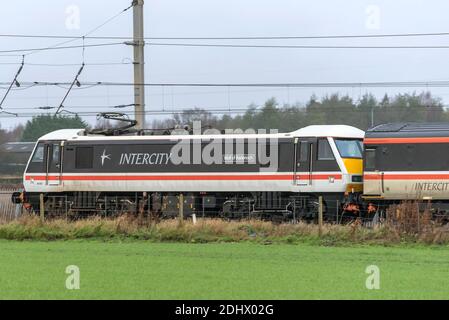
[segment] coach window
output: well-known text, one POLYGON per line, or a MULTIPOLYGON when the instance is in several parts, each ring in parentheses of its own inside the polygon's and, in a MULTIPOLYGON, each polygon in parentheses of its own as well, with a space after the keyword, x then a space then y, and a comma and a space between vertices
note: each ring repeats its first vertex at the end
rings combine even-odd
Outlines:
POLYGON ((327 139, 319 139, 318 142, 318 160, 333 160, 335 159, 331 148, 327 139))
POLYGON ((93 147, 77 147, 76 150, 75 165, 76 169, 92 169, 93 167, 93 147))
POLYGON ((372 171, 376 169, 376 149, 366 149, 365 152, 365 170, 368 171, 372 171))

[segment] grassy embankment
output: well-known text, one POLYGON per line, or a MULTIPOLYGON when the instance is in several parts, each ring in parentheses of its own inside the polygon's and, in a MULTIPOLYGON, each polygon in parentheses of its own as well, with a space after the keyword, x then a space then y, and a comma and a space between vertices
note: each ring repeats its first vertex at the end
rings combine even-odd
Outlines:
POLYGON ((57 240, 91 239, 104 240, 118 239, 123 240, 148 240, 154 242, 209 243, 214 242, 248 242, 268 244, 275 243, 284 243, 293 244, 304 243, 331 246, 360 244, 365 245, 392 245, 404 243, 411 244, 433 244, 442 245, 449 244, 449 227, 430 220, 426 211, 418 215, 411 212, 403 213, 410 208, 400 207, 395 214, 390 213, 390 218, 379 227, 371 228, 362 227, 357 221, 346 225, 339 225, 325 224, 320 235, 318 226, 314 224, 301 223, 293 224, 288 223, 278 224, 254 220, 248 221, 225 221, 217 219, 201 219, 194 225, 190 220, 180 224, 178 220, 163 220, 157 223, 150 220, 129 215, 113 219, 92 218, 75 221, 67 221, 63 219, 41 221, 37 216, 25 216, 15 221, 5 224, 0 224, 0 239, 13 240, 42 240, 46 241, 57 240))
POLYGON ((199 244, 135 242, 63 241, 48 242, 10 241, 1 240, 0 248, 0 299, 209 299, 434 299, 449 299, 449 249, 418 246, 412 248, 371 246, 367 247, 331 247, 300 245, 264 245, 248 243, 229 243, 199 244), (380 290, 369 290, 364 286, 368 276, 365 272, 368 265, 377 265, 380 270, 380 290), (68 265, 77 265, 80 271, 80 290, 67 290, 65 284, 68 276, 65 272, 68 265))

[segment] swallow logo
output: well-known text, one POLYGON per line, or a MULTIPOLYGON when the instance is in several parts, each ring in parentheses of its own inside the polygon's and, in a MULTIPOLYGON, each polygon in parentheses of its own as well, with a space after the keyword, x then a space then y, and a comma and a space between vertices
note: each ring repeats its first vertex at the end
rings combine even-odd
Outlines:
POLYGON ((111 154, 106 154, 106 149, 104 149, 102 156, 101 154, 102 165, 103 167, 106 159, 111 160, 111 154))

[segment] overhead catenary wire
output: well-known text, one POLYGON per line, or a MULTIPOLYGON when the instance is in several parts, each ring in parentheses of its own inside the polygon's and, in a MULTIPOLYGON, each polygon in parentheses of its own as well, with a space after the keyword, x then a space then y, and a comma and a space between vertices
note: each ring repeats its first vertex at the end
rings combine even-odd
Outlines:
MULTIPOLYGON (((169 47, 200 47, 223 48, 248 48, 271 49, 352 49, 430 49, 449 49, 449 45, 371 45, 266 45, 254 44, 204 43, 174 43, 152 42, 148 42, 144 45, 152 46, 169 47)), ((109 43, 90 44, 82 45, 60 46, 36 48, 24 48, 18 49, 0 50, 0 54, 5 53, 19 53, 40 51, 47 50, 62 50, 82 48, 93 47, 102 47, 122 45, 127 45, 127 42, 113 42, 109 43)))
MULTIPOLYGON (((340 106, 336 107, 332 106, 325 106, 321 105, 317 107, 312 106, 308 107, 295 105, 291 106, 278 106, 273 109, 264 109, 266 105, 256 105, 250 106, 233 106, 229 110, 229 106, 215 107, 211 108, 210 106, 198 107, 190 107, 168 110, 164 108, 141 112, 142 113, 171 113, 178 114, 188 112, 203 112, 209 113, 226 111, 227 112, 241 112, 262 111, 270 113, 271 112, 295 112, 303 110, 323 110, 321 109, 349 112, 352 110, 356 109, 360 111, 368 111, 371 109, 369 108, 365 110, 363 107, 359 107, 355 105, 351 106, 340 106)), ((67 107, 71 108, 100 109, 107 109, 133 107, 135 104, 128 104, 126 105, 112 105, 108 106, 102 105, 92 105, 78 106, 72 105, 67 107)), ((21 108, 19 107, 14 109, 18 110, 45 110, 54 109, 57 107, 45 106, 42 107, 36 107, 32 108, 28 107, 21 108)), ((425 106, 426 110, 440 110, 441 106, 425 106)), ((97 114, 97 111, 81 111, 82 114, 97 114)), ((377 106, 373 108, 381 108, 377 106)), ((422 105, 417 107, 423 107, 422 105)), ((395 112, 395 109, 391 110, 395 112)))
MULTIPOLYGON (((20 87, 18 87, 14 88, 14 87, 9 90, 12 91, 20 91, 27 90, 31 88, 36 86, 36 84, 30 84, 26 86, 23 86, 21 83, 20 87)), ((0 87, 1 90, 8 90, 8 87, 0 87)))
POLYGON ((449 45, 381 45, 377 46, 373 45, 304 45, 268 45, 246 44, 233 44, 225 43, 227 44, 219 43, 174 43, 150 42, 146 45, 153 46, 184 47, 199 47, 232 48, 249 48, 272 49, 449 49, 449 45))
POLYGON ((131 9, 134 5, 134 1, 132 1, 131 5, 130 5, 119 12, 96 27, 92 29, 81 37, 87 38, 86 37, 97 31, 104 26, 114 20, 119 16, 125 12, 131 9))
MULTIPOLYGON (((34 87, 41 86, 39 83, 35 82, 37 83, 26 83, 26 85, 25 87, 22 83, 20 87, 15 88, 11 88, 11 91, 21 91, 30 89, 34 87)), ((92 88, 97 86, 99 84, 90 84, 82 87, 72 88, 74 90, 84 90, 92 88)), ((53 86, 63 89, 67 90, 69 87, 66 86, 68 85, 63 85, 56 83, 54 83, 53 86)), ((8 87, 4 87, 0 86, 0 90, 8 90, 8 87)), ((49 87, 47 86, 45 85, 45 87, 49 87)))
MULTIPOLYGON (((218 90, 208 91, 201 90, 193 91, 185 91, 173 93, 173 95, 179 96, 200 95, 212 95, 223 94, 222 90, 216 89, 218 90)), ((236 90, 232 93, 247 93, 281 91, 286 89, 282 87, 277 88, 255 88, 247 90, 236 90)), ((90 94, 88 95, 76 96, 77 99, 89 99, 104 98, 104 95, 96 94, 90 94)), ((164 91, 164 87, 162 87, 162 92, 155 92, 146 94, 146 96, 153 97, 162 97, 163 102, 167 94, 164 91)), ((26 100, 39 99, 43 96, 27 96, 25 97, 14 97, 15 100, 26 100)), ((88 86, 83 85, 81 88, 74 87, 73 90, 80 90, 89 89, 98 85, 96 84, 88 86)), ((122 94, 108 94, 107 97, 129 97, 129 94, 120 93, 122 94)), ((46 97, 49 98, 56 99, 56 96, 46 97)), ((62 86, 57 86, 60 88, 66 88, 68 87, 62 86)), ((29 89, 35 85, 28 87, 29 89)), ((2 86, 0 89, 4 89, 2 86)), ((44 87, 48 88, 47 86, 44 87)))
MULTIPOLYGON (((25 55, 29 55, 44 51, 51 50, 55 50, 59 48, 63 48, 65 47, 60 47, 67 45, 65 44, 71 43, 77 40, 84 39, 91 34, 95 32, 107 24, 115 19, 119 16, 133 7, 133 2, 131 5, 122 10, 118 13, 107 19, 107 20, 95 27, 85 34, 81 36, 75 37, 63 42, 57 43, 54 45, 48 47, 40 48, 33 49, 29 52, 25 55)), ((66 46, 69 49, 73 48, 75 46, 70 46, 68 47, 66 46)), ((83 43, 83 48, 87 47, 83 43)))
MULTIPOLYGON (((386 110, 378 106, 366 109, 354 106, 342 107, 331 107, 323 106, 306 108, 306 106, 287 108, 280 108, 264 110, 264 106, 259 105, 255 107, 245 107, 230 109, 226 107, 211 109, 200 108, 199 110, 203 110, 214 115, 226 115, 224 114, 239 115, 248 113, 256 113, 265 112, 272 113, 279 112, 295 114, 302 112, 306 112, 323 111, 323 110, 332 111, 340 113, 349 113, 353 114, 355 111, 365 113, 369 115, 372 109, 377 110, 382 110, 382 112, 386 112, 386 110)), ((162 109, 158 110, 146 111, 139 113, 146 115, 175 115, 182 114, 186 112, 195 111, 195 109, 189 108, 184 109, 172 110, 164 110, 162 109)), ((56 116, 56 114, 48 113, 27 112, 25 113, 20 113, 16 116, 20 118, 29 118, 37 116, 47 116, 52 115, 56 116)), ((69 114, 81 117, 97 117, 98 111, 93 112, 85 111, 76 112, 70 111, 69 114)), ((443 106, 429 106, 424 109, 430 111, 441 111, 443 106)), ((133 111, 121 111, 121 113, 131 116, 136 113, 133 111)), ((389 112, 402 112, 402 109, 390 109, 389 112)))
MULTIPOLYGON (((350 38, 371 38, 404 37, 445 36, 449 35, 449 32, 439 32, 437 33, 380 34, 374 35, 329 35, 307 36, 274 36, 238 37, 145 37, 144 40, 258 40, 325 39, 350 38)), ((375 83, 337 84, 333 83, 323 84, 254 84, 153 84, 144 84, 145 86, 182 87, 190 86, 207 87, 258 87, 277 88, 284 87, 288 88, 295 87, 301 87, 305 88, 310 87, 420 87, 424 86, 447 87, 448 83, 432 83, 428 82, 410 83, 375 83)), ((406 48, 449 48, 449 46, 363 46, 290 46, 247 45, 245 44, 240 45, 228 44, 213 44, 171 43, 147 43, 156 46, 162 45, 177 46, 204 46, 237 47, 274 48, 349 48, 354 48, 358 49, 363 48, 398 48, 402 49, 406 48)), ((0 37, 46 38, 71 40, 63 42, 65 44, 77 40, 93 40, 106 39, 110 40, 117 39, 132 39, 132 37, 97 37, 89 35, 97 30, 120 14, 130 9, 133 4, 118 14, 84 35, 76 37, 72 37, 49 35, 10 35, 0 34, 0 37)), ((95 82, 87 83, 83 83, 83 88, 72 88, 75 89, 85 89, 89 86, 126 86, 135 84, 117 83, 95 82)), ((72 85, 69 83, 54 83, 32 82, 29 87, 44 85, 49 86, 53 85, 62 87, 72 85)), ((74 46, 58 47, 58 44, 54 49, 84 48, 88 45, 74 46)), ((47 48, 39 48, 36 50, 47 50, 47 48)))
MULTIPOLYGON (((3 111, 1 106, 9 93, 15 81, 17 84, 17 78, 24 66, 24 57, 33 54, 43 51, 52 50, 58 50, 69 49, 82 48, 82 65, 75 78, 68 89, 62 101, 57 109, 56 114, 64 112, 72 114, 72 112, 64 109, 64 103, 72 89, 75 84, 79 87, 81 86, 78 79, 85 66, 85 51, 86 47, 101 47, 117 45, 125 43, 105 43, 85 44, 85 37, 93 33, 123 13, 127 11, 134 6, 134 0, 131 5, 122 10, 117 14, 108 19, 104 22, 96 27, 92 29, 81 37, 82 41, 83 41, 81 46, 65 46, 68 44, 78 39, 72 39, 47 47, 36 48, 18 49, 0 50, 0 53, 4 56, 8 56, 12 53, 19 52, 23 53, 22 63, 18 72, 13 82, 9 87, 5 95, 0 104, 0 110, 3 113, 7 113, 3 111)), ((32 87, 38 84, 34 83, 28 87, 32 87)), ((7 114, 18 116, 17 114, 9 113, 7 114)))
MULTIPOLYGON (((313 82, 309 83, 305 82, 289 83, 144 83, 139 85, 154 87, 226 87, 237 88, 242 87, 265 88, 356 88, 360 87, 365 88, 380 88, 391 87, 395 88, 402 87, 410 88, 415 87, 419 88, 438 87, 449 87, 449 80, 432 80, 430 81, 394 81, 372 82, 313 82)), ((128 82, 87 81, 83 81, 83 86, 134 86, 136 83, 128 82)), ((22 84, 26 85, 43 86, 70 86, 73 82, 56 82, 38 81, 28 82, 23 81, 22 84)), ((9 85, 9 82, 0 82, 0 86, 9 85)))
MULTIPOLYGON (((25 63, 26 66, 51 67, 66 67, 79 66, 79 63, 25 63)), ((116 65, 121 66, 126 66, 134 64, 131 62, 95 62, 93 63, 85 63, 85 66, 112 66, 116 65)), ((8 62, 10 63, 0 63, 0 65, 18 65, 21 63, 12 62, 8 62)))
MULTIPOLYGON (((114 46, 126 44, 123 42, 112 42, 111 43, 107 43, 85 44, 80 45, 64 46, 53 47, 31 48, 14 49, 4 50, 0 50, 0 54, 3 53, 24 52, 31 52, 45 50, 58 50, 75 49, 79 48, 96 47, 101 47, 114 46)), ((27 53, 23 55, 27 56, 27 53)))
MULTIPOLYGON (((112 105, 107 106, 103 105, 94 105, 74 106, 66 106, 69 108, 93 109, 98 108, 96 109, 113 108, 121 108, 132 107, 136 105, 134 104, 121 104, 117 105, 112 105)), ((49 106, 33 107, 17 107, 14 109, 19 110, 50 110, 58 108, 58 107, 47 105, 49 106)))
MULTIPOLYGON (((425 33, 394 33, 372 34, 336 34, 314 35, 293 35, 271 36, 156 36, 144 37, 144 40, 273 40, 318 39, 337 39, 370 38, 387 38, 410 37, 434 37, 449 36, 449 32, 427 32, 425 33)), ((0 37, 7 38, 28 38, 51 39, 79 39, 83 36, 72 36, 48 34, 0 34, 0 37)), ((92 32, 85 35, 85 39, 102 40, 132 39, 134 37, 128 36, 89 36, 92 32)), ((130 7, 119 13, 120 14, 132 7, 131 5, 130 7)))

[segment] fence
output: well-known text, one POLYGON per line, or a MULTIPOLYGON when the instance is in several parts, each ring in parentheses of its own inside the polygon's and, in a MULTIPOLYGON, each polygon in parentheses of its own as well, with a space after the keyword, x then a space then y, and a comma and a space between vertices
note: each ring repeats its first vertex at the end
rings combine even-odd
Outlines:
MULTIPOLYGON (((93 194, 94 198, 83 196, 73 197, 69 200, 67 196, 47 196, 45 200, 46 205, 45 212, 46 217, 80 218, 93 215, 105 217, 115 217, 126 213, 146 215, 157 219, 184 218, 190 220, 193 216, 207 218, 221 218, 227 220, 271 220, 278 223, 283 222, 296 223, 300 221, 318 222, 319 212, 323 213, 324 222, 336 224, 345 224, 352 221, 356 218, 366 227, 373 227, 384 221, 384 211, 367 215, 359 212, 351 213, 344 210, 341 201, 328 199, 320 205, 318 199, 313 200, 305 196, 266 198, 216 197, 207 195, 197 196, 190 194, 179 195, 175 194, 163 196, 144 196, 137 194, 126 198, 106 195, 98 198, 93 194)), ((16 219, 25 211, 22 207, 11 202, 12 193, 20 189, 20 185, 11 185, 9 186, 0 186, 0 222, 10 221, 16 219)), ((40 214, 39 204, 35 203, 36 214, 40 214)))
MULTIPOLYGON (((158 220, 174 218, 193 219, 193 217, 220 218, 227 220, 271 220, 275 222, 281 222, 296 223, 300 221, 320 222, 319 213, 323 213, 324 222, 335 224, 347 224, 355 221, 365 228, 374 228, 387 222, 391 225, 398 226, 406 230, 412 230, 416 228, 418 232, 430 226, 429 219, 449 223, 449 211, 441 212, 432 207, 432 203, 405 202, 395 206, 386 205, 378 206, 375 212, 358 211, 348 212, 339 200, 326 200, 320 205, 320 201, 300 196, 287 198, 281 197, 275 202, 270 198, 270 206, 277 202, 277 208, 268 210, 262 207, 267 203, 249 198, 213 198, 206 196, 199 198, 186 194, 181 197, 175 194, 157 199, 141 198, 136 194, 135 198, 124 199, 108 196, 92 201, 96 205, 91 209, 81 209, 76 207, 76 201, 68 201, 67 196, 51 196, 46 199, 45 216, 49 218, 57 216, 67 219, 84 217, 94 215, 105 217, 113 217, 125 213, 130 213, 147 215, 158 220), (101 206, 97 203, 101 199, 101 206)), ((21 216, 25 211, 21 205, 13 204, 11 200, 12 194, 20 189, 21 185, 0 185, 0 223, 9 222, 21 216)), ((84 207, 91 203, 89 199, 79 199, 84 207)), ((36 208, 38 213, 40 208, 36 208)))
POLYGON ((12 194, 17 191, 21 187, 18 185, 0 185, 0 223, 10 222, 11 221, 18 218, 22 213, 22 205, 14 204, 11 201, 12 194))

